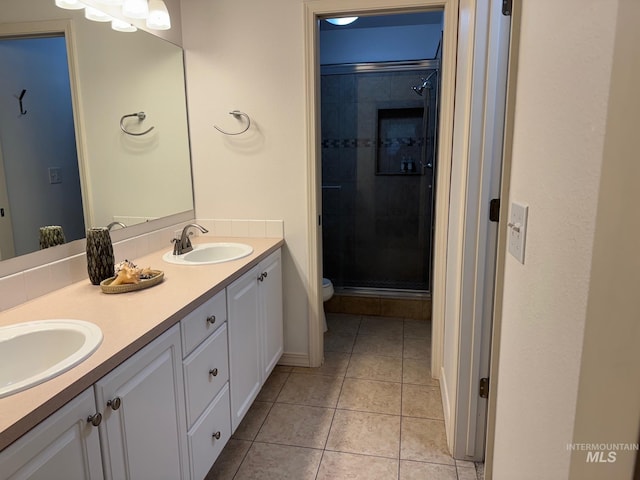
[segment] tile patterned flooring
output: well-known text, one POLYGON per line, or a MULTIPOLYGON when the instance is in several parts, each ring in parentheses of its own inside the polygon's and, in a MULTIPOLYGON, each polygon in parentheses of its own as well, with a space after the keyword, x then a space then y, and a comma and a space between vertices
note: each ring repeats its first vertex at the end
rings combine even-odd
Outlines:
POLYGON ((453 460, 447 450, 442 406, 438 381, 430 377, 430 322, 397 318, 334 314, 328 314, 329 331, 325 335, 325 362, 321 368, 276 367, 247 414, 209 473, 206 480, 339 480, 344 479, 361 480, 483 480, 482 464, 453 460))

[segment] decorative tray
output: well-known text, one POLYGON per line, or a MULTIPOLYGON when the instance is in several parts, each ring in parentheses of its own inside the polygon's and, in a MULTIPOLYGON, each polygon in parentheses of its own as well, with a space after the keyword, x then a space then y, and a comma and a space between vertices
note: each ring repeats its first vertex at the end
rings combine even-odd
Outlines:
POLYGON ((99 284, 103 292, 109 294, 114 294, 130 292, 148 288, 156 285, 163 281, 164 272, 159 270, 151 270, 150 272, 152 276, 149 278, 140 280, 138 284, 122 284, 111 286, 111 283, 115 280, 115 276, 104 280, 99 284))

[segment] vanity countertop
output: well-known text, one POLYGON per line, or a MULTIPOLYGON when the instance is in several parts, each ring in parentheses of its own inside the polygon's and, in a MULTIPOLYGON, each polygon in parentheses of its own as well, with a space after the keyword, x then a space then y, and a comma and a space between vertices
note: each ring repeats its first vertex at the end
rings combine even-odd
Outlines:
POLYGON ((79 319, 94 323, 102 329, 103 341, 97 350, 83 362, 66 372, 39 385, 0 399, 0 451, 94 383, 137 351, 175 324, 183 317, 284 244, 281 238, 240 238, 199 236, 194 239, 194 244, 214 241, 247 243, 253 247, 253 253, 247 257, 220 264, 189 266, 175 265, 163 261, 162 256, 169 248, 132 260, 140 267, 148 267, 165 271, 164 281, 152 288, 121 294, 105 294, 87 279, 0 313, 0 326, 45 319, 79 319))

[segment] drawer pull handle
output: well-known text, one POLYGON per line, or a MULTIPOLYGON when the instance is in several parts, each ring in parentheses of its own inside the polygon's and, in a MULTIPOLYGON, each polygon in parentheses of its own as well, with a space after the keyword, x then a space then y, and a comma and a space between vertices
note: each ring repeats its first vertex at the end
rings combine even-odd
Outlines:
POLYGON ((219 431, 215 432, 212 436, 215 440, 219 440, 221 437, 221 433, 222 432, 219 431))
POLYGON ((111 407, 112 411, 113 409, 114 411, 119 409, 121 405, 121 399, 120 397, 116 397, 113 399, 108 401, 107 404, 108 407, 111 407))
POLYGON ((216 368, 212 368, 214 369, 209 370, 209 375, 216 377, 218 374, 218 369, 216 368))
POLYGON ((216 316, 215 315, 211 315, 206 318, 207 323, 212 325, 214 324, 216 320, 216 316))
POLYGON ((92 415, 87 418, 87 422, 91 424, 92 426, 96 427, 100 425, 102 420, 102 416, 101 413, 97 413, 94 415, 92 415))

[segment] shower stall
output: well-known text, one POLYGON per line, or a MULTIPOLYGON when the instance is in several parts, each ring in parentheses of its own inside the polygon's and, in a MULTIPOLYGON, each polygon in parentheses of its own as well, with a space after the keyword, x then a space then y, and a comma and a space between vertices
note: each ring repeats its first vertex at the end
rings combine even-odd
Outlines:
POLYGON ((439 59, 420 61, 322 65, 321 71, 322 193, 323 243, 323 275, 332 281, 336 289, 398 295, 426 294, 431 289, 431 268, 434 185, 436 165, 439 70, 439 59))

